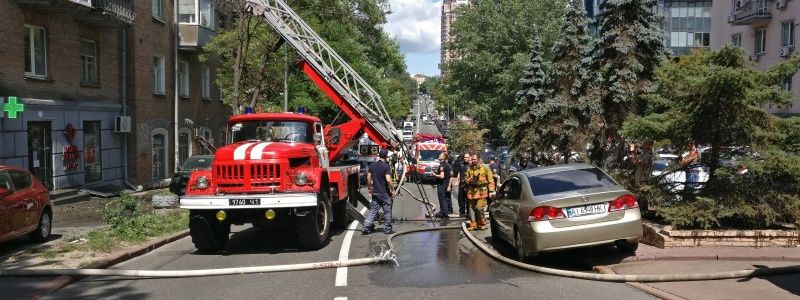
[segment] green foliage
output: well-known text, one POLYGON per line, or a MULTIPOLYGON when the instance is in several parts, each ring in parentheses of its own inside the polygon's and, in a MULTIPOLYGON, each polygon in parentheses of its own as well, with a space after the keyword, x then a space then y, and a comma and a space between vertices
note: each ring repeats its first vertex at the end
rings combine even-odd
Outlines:
POLYGON ((488 129, 482 129, 473 124, 458 120, 454 120, 449 127, 449 131, 451 136, 448 140, 449 147, 453 152, 462 154, 471 151, 481 151, 483 147, 484 136, 488 133, 488 129))
POLYGON ((473 119, 479 127, 490 129, 492 137, 498 137, 509 128, 514 126, 522 113, 516 106, 515 94, 520 88, 518 79, 530 59, 528 55, 531 51, 531 40, 535 37, 539 37, 548 49, 559 36, 559 27, 565 5, 565 0, 499 0, 495 1, 480 1, 475 5, 463 8, 452 27, 454 42, 442 46, 451 49, 457 58, 442 65, 443 86, 447 95, 445 101, 456 111, 473 119))
POLYGON ((114 248, 115 244, 121 241, 129 242, 142 241, 154 237, 186 228, 188 221, 188 212, 182 210, 163 213, 156 211, 144 211, 141 206, 143 201, 129 194, 124 194, 104 204, 100 209, 101 216, 106 224, 110 225, 110 229, 101 229, 91 232, 88 237, 90 248, 103 251, 114 248))
MULTIPOLYGON (((656 213, 674 226, 694 228, 732 227, 737 228, 764 228, 780 223, 796 222, 800 216, 800 151, 800 121, 796 118, 779 119, 770 115, 761 106, 766 104, 779 105, 787 102, 788 94, 781 92, 776 85, 786 76, 799 68, 800 55, 793 57, 765 72, 759 72, 751 68, 740 48, 726 46, 716 52, 698 51, 667 63, 656 71, 657 89, 646 97, 647 103, 644 116, 632 116, 625 122, 622 132, 627 138, 640 139, 648 137, 680 145, 690 137, 702 145, 711 145, 706 163, 709 168, 709 180, 702 189, 696 192, 673 192, 660 176, 647 185, 631 188, 659 209, 656 213), (726 153, 723 146, 746 146, 759 151, 761 155, 751 155, 749 159, 728 157, 735 164, 724 166, 721 162, 726 153), (743 165, 749 171, 743 174, 736 171, 743 165)), ((681 171, 677 169, 666 172, 681 171)))
MULTIPOLYGON (((407 74, 403 57, 396 42, 383 32, 380 25, 386 22, 388 6, 385 0, 288 0, 290 6, 347 62, 379 93, 392 119, 407 114, 416 91, 416 85, 407 74)), ((204 59, 213 57, 219 61, 216 79, 217 85, 225 91, 223 101, 232 106, 236 114, 246 105, 269 111, 281 111, 283 106, 284 52, 289 47, 285 44, 279 44, 280 38, 267 23, 258 17, 243 14, 233 4, 235 27, 221 31, 204 48, 204 59)), ((288 49, 289 78, 289 109, 304 106, 308 112, 328 122, 332 121, 340 110, 309 80, 294 65, 299 58, 293 49, 288 49)))

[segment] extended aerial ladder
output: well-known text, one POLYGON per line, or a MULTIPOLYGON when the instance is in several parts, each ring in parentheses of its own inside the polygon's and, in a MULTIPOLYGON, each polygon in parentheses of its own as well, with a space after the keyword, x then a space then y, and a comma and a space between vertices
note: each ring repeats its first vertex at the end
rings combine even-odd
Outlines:
MULTIPOLYGON (((245 9, 255 15, 261 16, 295 51, 301 59, 300 67, 342 111, 351 120, 339 125, 328 125, 326 136, 336 140, 330 142, 330 161, 337 161, 343 156, 345 151, 352 148, 360 136, 355 136, 364 131, 382 147, 398 150, 407 157, 410 153, 409 148, 398 134, 379 94, 346 62, 283 0, 247 0, 245 9)), ((423 202, 428 209, 431 207, 423 190, 419 186, 419 191, 423 202)), ((405 170, 397 188, 401 188, 405 178, 405 170)), ((406 161, 410 161, 408 156, 406 161)))

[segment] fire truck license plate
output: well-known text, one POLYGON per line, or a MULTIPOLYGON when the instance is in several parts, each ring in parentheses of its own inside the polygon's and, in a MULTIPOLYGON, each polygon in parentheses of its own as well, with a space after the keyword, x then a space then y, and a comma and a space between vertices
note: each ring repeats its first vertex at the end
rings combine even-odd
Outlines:
POLYGON ((231 206, 252 205, 260 205, 260 199, 258 198, 236 198, 232 199, 229 199, 229 205, 231 206))

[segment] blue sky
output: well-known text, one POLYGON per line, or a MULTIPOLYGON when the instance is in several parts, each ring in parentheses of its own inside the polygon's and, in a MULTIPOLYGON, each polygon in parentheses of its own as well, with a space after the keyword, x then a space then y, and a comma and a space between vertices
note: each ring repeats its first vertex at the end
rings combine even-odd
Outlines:
POLYGON ((439 75, 438 65, 440 61, 441 0, 389 0, 391 13, 387 18, 387 22, 383 29, 399 43, 401 52, 405 55, 408 71, 411 75, 419 73, 430 76, 439 75))

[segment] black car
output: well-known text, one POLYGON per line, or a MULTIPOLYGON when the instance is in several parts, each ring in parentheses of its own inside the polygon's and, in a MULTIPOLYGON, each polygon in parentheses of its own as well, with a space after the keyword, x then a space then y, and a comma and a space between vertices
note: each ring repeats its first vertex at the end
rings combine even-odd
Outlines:
POLYGON ((195 155, 186 159, 181 168, 173 176, 169 187, 171 192, 180 196, 185 194, 186 185, 192 172, 200 170, 210 170, 214 157, 213 155, 195 155))

